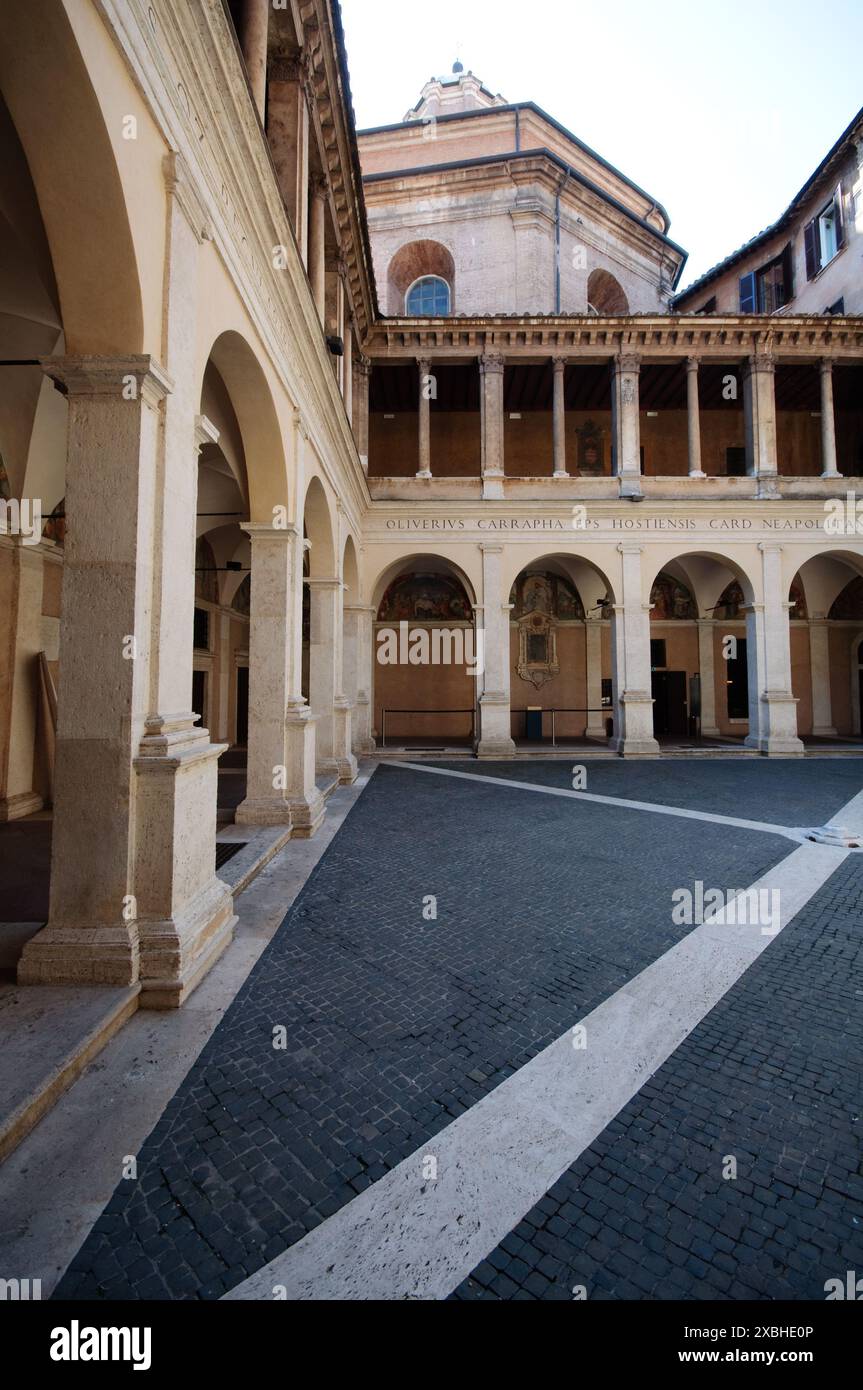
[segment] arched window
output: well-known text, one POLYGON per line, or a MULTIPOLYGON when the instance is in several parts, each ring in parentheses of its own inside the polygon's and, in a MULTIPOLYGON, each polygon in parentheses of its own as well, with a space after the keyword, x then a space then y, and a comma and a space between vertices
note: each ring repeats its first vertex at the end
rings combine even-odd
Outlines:
POLYGON ((451 301, 450 288, 445 280, 437 276, 424 276, 414 282, 407 291, 405 311, 407 315, 426 316, 441 316, 449 314, 451 301))

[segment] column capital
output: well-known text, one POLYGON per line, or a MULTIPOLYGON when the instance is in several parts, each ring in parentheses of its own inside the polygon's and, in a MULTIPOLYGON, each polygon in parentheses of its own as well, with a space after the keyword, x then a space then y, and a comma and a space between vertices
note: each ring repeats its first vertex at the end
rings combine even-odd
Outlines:
POLYGON ((353 358, 353 369, 356 375, 367 378, 371 376, 372 366, 370 359, 361 354, 353 358))
POLYGON ((505 365, 505 359, 502 354, 493 352, 480 355, 479 360, 480 372, 484 375, 488 375, 503 374, 505 365))
POLYGON ((329 190, 329 180, 325 174, 321 173, 313 173, 309 179, 309 189, 311 196, 323 200, 327 198, 329 190))
POLYGON ((556 355, 552 357, 552 363, 555 374, 562 374, 568 364, 568 359, 562 355, 556 355))
POLYGON ((292 46, 273 53, 269 61, 268 76, 269 81, 301 83, 304 87, 309 82, 311 74, 311 61, 308 47, 292 46))
POLYGON ((195 439, 198 452, 208 443, 217 444, 220 437, 220 431, 206 415, 200 414, 195 417, 195 439))
POLYGON ((155 359, 148 355, 136 355, 122 358, 95 356, 67 357, 50 357, 42 359, 42 368, 45 374, 60 387, 63 394, 74 396, 108 396, 134 401, 140 396, 148 405, 160 404, 173 390, 173 381, 155 359))
POLYGON ((753 373, 762 373, 770 375, 774 375, 776 364, 775 356, 769 352, 756 352, 749 356, 744 365, 744 375, 749 375, 753 373))
POLYGON ((698 355, 691 354, 686 356, 685 363, 687 372, 697 373, 700 367, 701 359, 698 355))
POLYGON ((624 373, 636 373, 640 372, 641 358, 639 354, 631 351, 621 351, 614 357, 614 368, 615 372, 624 373))
POLYGON ((173 197, 184 214, 191 229, 198 243, 212 239, 210 220, 205 201, 183 155, 177 151, 171 151, 163 156, 162 165, 163 175, 167 191, 173 197))
POLYGON ((414 359, 421 375, 427 375, 430 371, 432 364, 432 359, 428 356, 418 356, 414 359))
POLYGON ((828 356, 819 358, 818 365, 819 370, 822 375, 831 375, 836 362, 835 358, 828 356))
POLYGON ((504 548, 502 544, 489 543, 485 542, 479 542, 479 549, 484 553, 494 554, 503 553, 504 548))
POLYGON ((632 554, 642 554, 644 547, 634 543, 619 543, 616 548, 621 555, 632 554))
POLYGON ((240 522, 241 529, 248 534, 253 542, 277 542, 283 544, 294 541, 301 533, 297 522, 291 522, 283 527, 275 527, 272 523, 240 522))
POLYGON ((773 541, 765 542, 758 542, 758 549, 763 553, 769 553, 780 554, 783 549, 781 543, 773 541))

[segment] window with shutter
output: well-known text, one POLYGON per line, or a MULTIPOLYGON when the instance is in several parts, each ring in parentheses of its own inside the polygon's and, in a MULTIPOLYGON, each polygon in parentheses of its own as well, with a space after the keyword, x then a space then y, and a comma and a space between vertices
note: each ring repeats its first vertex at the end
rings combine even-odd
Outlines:
POLYGON ((817 233, 817 219, 813 219, 804 229, 804 240, 805 260, 807 280, 814 279, 820 267, 820 260, 818 252, 817 233))
POLYGON ((751 313, 756 311, 756 277, 753 271, 740 278, 739 286, 740 313, 751 313))
POLYGON ((834 209, 835 240, 837 250, 842 248, 845 240, 842 197, 842 188, 840 183, 836 188, 833 201, 834 209))

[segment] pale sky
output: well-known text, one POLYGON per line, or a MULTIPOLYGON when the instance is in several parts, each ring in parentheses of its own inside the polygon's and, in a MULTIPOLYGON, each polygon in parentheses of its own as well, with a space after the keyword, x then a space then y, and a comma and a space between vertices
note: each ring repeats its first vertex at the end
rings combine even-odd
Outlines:
POLYGON ((663 204, 671 218, 670 236, 690 253, 680 289, 778 217, 863 104, 863 2, 855 0, 725 0, 718 5, 698 0, 607 0, 590 4, 561 0, 341 0, 358 128, 400 121, 430 76, 448 73, 456 56, 490 88, 510 101, 534 101, 663 204))

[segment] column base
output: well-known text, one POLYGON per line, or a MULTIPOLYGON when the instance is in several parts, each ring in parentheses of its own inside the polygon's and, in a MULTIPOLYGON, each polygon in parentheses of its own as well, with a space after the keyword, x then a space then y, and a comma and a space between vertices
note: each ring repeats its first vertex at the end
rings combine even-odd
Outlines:
POLYGON ((562 470, 554 470, 552 475, 554 478, 567 479, 570 477, 566 469, 562 470))
POLYGON ((745 737, 744 745, 768 756, 803 756, 805 752, 804 746, 797 734, 797 699, 783 691, 767 691, 761 696, 759 714, 759 729, 745 737))
POLYGON ((49 924, 26 943, 17 967, 17 984, 23 985, 130 987, 139 980, 140 952, 137 923, 120 921, 114 924, 75 925, 49 924))
POLYGON ((475 751, 477 759, 493 759, 508 758, 514 756, 516 752, 516 746, 513 740, 504 738, 500 739, 491 738, 481 740, 477 743, 475 751))
POLYGON ((831 726, 817 726, 812 728, 811 737, 834 738, 838 737, 838 730, 831 726))
POLYGON ((641 691, 626 691, 620 696, 619 710, 614 723, 620 732, 609 740, 609 749, 623 756, 657 757, 660 752, 659 744, 653 734, 653 696, 641 691))
POLYGON ((316 719, 307 703, 300 696, 288 701, 285 726, 287 785, 285 795, 291 814, 292 835, 297 838, 312 838, 325 817, 325 801, 315 781, 315 729, 316 719))
POLYGON ((181 1005, 232 939, 235 921, 231 891, 215 874, 215 852, 218 760, 227 745, 210 743, 208 730, 193 727, 194 715, 155 717, 149 720, 134 766, 137 775, 135 884, 140 948, 141 1007, 165 1009, 181 1005))
POLYGON ((334 755, 333 764, 341 785, 350 785, 356 780, 358 773, 357 761, 351 750, 352 712, 353 704, 345 697, 340 695, 334 700, 333 718, 334 755))
POLYGON ((713 726, 701 727, 700 734, 701 738, 718 738, 722 737, 721 732, 718 727, 713 726))
POLYGON ((495 499, 500 500, 504 498, 504 475, 501 473, 486 473, 482 475, 482 495, 483 499, 495 499))
POLYGON ((619 496, 622 498, 643 498, 643 493, 640 475, 619 475, 619 496))
POLYGON ((232 940, 237 918, 233 910, 233 900, 230 889, 215 877, 194 902, 188 905, 182 917, 139 923, 141 954, 141 983, 140 1008, 167 1009, 179 1007, 197 986, 232 940))
POLYGON ((420 479, 431 479, 433 475, 430 470, 418 470, 415 476, 420 479))
POLYGON ((604 725, 598 726, 587 726, 584 733, 584 738, 600 741, 608 741, 608 735, 604 725))
POLYGON ((35 792, 27 792, 15 794, 9 798, 0 799, 0 823, 16 820, 39 811, 44 807, 44 799, 35 792))
POLYGON ((239 804, 235 812, 235 823, 256 826, 272 826, 283 825, 290 826, 292 821, 290 804, 282 793, 274 795, 273 799, 265 798, 247 798, 239 804))
POLYGON ((702 479, 707 477, 707 474, 702 470, 690 470, 688 474, 689 478, 697 478, 702 479))
POLYGON ((823 479, 837 480, 845 476, 837 470, 835 471, 829 470, 824 472, 819 476, 823 479))

